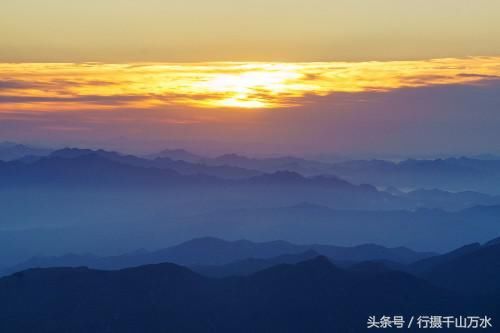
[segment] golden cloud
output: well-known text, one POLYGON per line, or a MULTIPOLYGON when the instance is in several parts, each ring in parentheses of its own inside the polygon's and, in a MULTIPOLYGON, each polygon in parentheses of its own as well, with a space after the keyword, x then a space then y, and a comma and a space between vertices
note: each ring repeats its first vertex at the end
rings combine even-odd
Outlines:
POLYGON ((93 109, 148 108, 169 105, 184 105, 203 108, 248 108, 252 109, 289 107, 301 105, 306 95, 324 96, 338 92, 347 92, 351 93, 371 91, 383 92, 401 88, 454 84, 472 84, 495 78, 500 78, 500 57, 472 57, 460 59, 454 58, 413 61, 361 62, 262 63, 257 62, 243 63, 149 63, 145 64, 61 63, 0 63, 0 111, 28 110, 35 111, 55 111, 93 109))

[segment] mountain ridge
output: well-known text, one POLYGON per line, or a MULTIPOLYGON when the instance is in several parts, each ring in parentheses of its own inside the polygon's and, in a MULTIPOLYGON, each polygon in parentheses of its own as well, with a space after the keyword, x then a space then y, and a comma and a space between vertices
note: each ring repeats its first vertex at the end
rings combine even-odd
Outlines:
POLYGON ((332 259, 341 261, 388 260, 406 262, 414 261, 434 255, 431 253, 422 253, 413 251, 404 247, 390 248, 372 244, 366 244, 349 247, 313 244, 307 245, 299 245, 284 241, 254 242, 246 240, 227 241, 213 237, 204 237, 190 240, 174 246, 154 251, 133 252, 119 256, 103 257, 92 255, 67 255, 56 257, 36 257, 5 270, 4 274, 10 273, 32 267, 79 266, 87 266, 98 269, 116 269, 163 262, 170 262, 187 266, 200 266, 229 265, 235 262, 251 258, 256 259, 270 259, 274 257, 286 255, 300 255, 310 251, 327 256, 332 259))
POLYGON ((409 315, 413 312, 454 311, 465 310, 463 298, 451 294, 411 275, 395 272, 383 272, 375 274, 362 274, 339 268, 323 256, 294 264, 277 265, 248 276, 217 279, 206 278, 180 266, 169 264, 150 265, 116 271, 99 271, 83 268, 59 268, 37 269, 20 272, 0 279, 0 331, 5 332, 48 332, 55 329, 59 331, 86 332, 91 328, 93 332, 135 332, 140 328, 150 331, 217 332, 304 332, 311 329, 315 332, 348 331, 360 332, 365 331, 367 318, 373 311, 409 315), (56 313, 59 318, 55 324, 52 318, 56 313))

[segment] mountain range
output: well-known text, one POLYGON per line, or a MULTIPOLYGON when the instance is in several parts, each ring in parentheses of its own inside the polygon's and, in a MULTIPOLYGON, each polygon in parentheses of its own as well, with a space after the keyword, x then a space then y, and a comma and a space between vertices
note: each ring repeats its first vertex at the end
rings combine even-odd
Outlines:
POLYGON ((151 159, 167 158, 176 161, 183 161, 191 163, 198 163, 206 159, 206 157, 192 153, 186 150, 182 149, 165 149, 159 152, 143 156, 146 158, 151 159))
POLYGON ((87 254, 81 255, 72 254, 56 257, 34 257, 22 263, 4 270, 3 275, 30 268, 51 267, 72 267, 85 266, 98 269, 118 269, 156 263, 168 262, 191 267, 197 267, 201 270, 213 266, 230 265, 245 260, 263 260, 265 263, 264 267, 272 266, 275 258, 281 256, 290 256, 291 262, 297 262, 303 259, 314 257, 319 254, 327 256, 333 260, 355 262, 370 260, 384 260, 402 263, 410 263, 434 255, 434 253, 426 252, 416 252, 404 247, 390 248, 372 244, 365 244, 351 247, 315 244, 301 245, 293 244, 285 241, 253 242, 247 240, 227 241, 211 237, 194 239, 168 248, 152 251, 141 250, 117 256, 101 257, 87 254), (274 258, 271 262, 265 261, 274 258))
POLYGON ((444 190, 455 191, 474 191, 495 194, 500 194, 497 189, 500 182, 500 159, 493 155, 464 157, 452 157, 429 159, 406 159, 398 162, 387 160, 348 160, 337 162, 326 162, 307 159, 292 156, 259 158, 251 158, 236 154, 227 154, 212 158, 202 157, 183 150, 167 150, 166 156, 171 156, 181 160, 198 162, 207 165, 226 165, 268 173, 283 170, 293 171, 307 176, 332 174, 358 184, 366 183, 381 187, 394 187, 404 189, 417 189, 421 188, 430 189, 438 188, 444 190))
POLYGON ((254 239, 284 239, 294 242, 347 244, 353 242, 358 244, 373 243, 393 247, 404 245, 417 250, 443 252, 464 244, 478 241, 483 242, 494 236, 499 234, 499 222, 500 206, 477 206, 453 212, 448 212, 440 209, 392 210, 385 211, 334 209, 321 205, 305 203, 280 207, 226 210, 194 216, 180 220, 185 226, 183 231, 187 233, 203 233, 225 238, 233 238, 243 234, 254 239))
MULTIPOLYGON (((455 316, 472 314, 493 318, 486 331, 495 331, 496 319, 500 313, 497 305, 500 298, 496 281, 500 278, 499 259, 500 242, 494 241, 462 253, 446 254, 418 274, 414 274, 392 268, 382 263, 366 262, 343 267, 336 265, 325 257, 302 253, 306 260, 285 264, 275 257, 276 265, 243 275, 213 278, 201 275, 181 266, 165 263, 108 271, 90 269, 85 267, 32 269, 21 271, 0 279, 0 331, 5 332, 53 332, 57 331, 86 332, 130 332, 143 331, 166 332, 307 332, 362 332, 369 331, 367 324, 370 316, 401 316, 406 324, 424 315, 455 316)), ((407 331, 418 331, 417 322, 407 331)), ((282 261, 290 261, 290 257, 280 256, 282 261)))
POLYGON ((5 332, 52 332, 56 331, 89 332, 135 332, 139 331, 158 332, 258 332, 303 332, 360 331, 365 328, 368 316, 374 312, 405 314, 457 310, 462 308, 460 299, 419 279, 403 273, 389 271, 372 275, 353 272, 340 269, 323 257, 291 265, 278 265, 246 277, 212 279, 201 276, 185 268, 172 264, 159 264, 115 271, 100 271, 83 268, 57 268, 28 270, 0 279, 0 331, 5 332))
POLYGON ((492 158, 468 157, 458 157, 431 159, 409 159, 398 162, 383 160, 357 160, 329 163, 291 156, 258 158, 252 158, 236 154, 227 154, 212 158, 195 154, 182 149, 167 149, 155 154, 147 155, 143 158, 108 151, 70 148, 54 151, 11 143, 0 144, 0 160, 19 160, 30 161, 36 160, 41 156, 46 156, 72 158, 92 154, 125 164, 139 167, 169 169, 184 175, 200 174, 230 179, 243 179, 266 173, 274 173, 280 171, 291 171, 305 176, 334 175, 356 184, 370 184, 382 188, 392 188, 409 190, 426 189, 438 189, 455 192, 473 191, 499 195, 498 186, 500 182, 500 160, 492 158))
MULTIPOLYGON (((393 187, 405 189, 417 189, 421 188, 432 189, 436 188, 452 191, 472 191, 483 192, 498 195, 500 182, 500 159, 493 156, 454 157, 430 159, 408 159, 397 162, 386 160, 353 160, 331 163, 306 159, 292 156, 265 158, 251 158, 235 154, 227 154, 214 158, 209 158, 198 156, 193 160, 208 165, 223 165, 255 170, 266 173, 287 170, 310 176, 315 175, 325 175, 332 174, 357 184, 367 183, 380 187, 393 187)), ((193 161, 192 155, 184 150, 182 154, 172 155, 179 159, 184 159, 188 161, 193 161)))
POLYGON ((225 165, 206 165, 190 158, 189 161, 176 158, 175 154, 171 157, 165 157, 170 155, 161 154, 153 159, 142 158, 132 155, 125 155, 110 151, 100 150, 81 149, 71 148, 65 148, 51 153, 49 157, 59 157, 68 159, 93 156, 127 165, 143 168, 151 168, 172 170, 182 175, 201 175, 212 176, 226 179, 237 179, 254 177, 262 173, 254 170, 225 165))
POLYGON ((52 150, 3 142, 0 146, 0 245, 0 332, 270 332, 365 332, 370 316, 400 316, 417 321, 420 315, 478 315, 493 317, 493 331, 498 331, 495 320, 500 316, 500 241, 498 237, 500 209, 500 161, 493 156, 394 161, 372 160, 326 162, 291 156, 253 158, 231 153, 211 158, 180 149, 170 149, 144 156, 127 155, 112 151, 71 148, 52 150), (132 251, 146 245, 150 248, 132 251))
POLYGON ((370 160, 348 161, 334 164, 329 171, 352 182, 359 183, 369 183, 377 186, 403 188, 403 189, 434 188, 455 191, 469 190, 493 194, 499 194, 500 176, 500 160, 488 160, 473 158, 462 157, 458 158, 452 158, 428 160, 420 160, 410 159, 399 162, 380 160, 370 160))
MULTIPOLYGON (((287 170, 271 172, 225 165, 217 166, 171 159, 167 157, 146 158, 100 150, 78 149, 62 149, 41 157, 26 157, 20 160, 0 162, 0 199, 3 217, 0 221, 1 266, 10 266, 34 256, 58 256, 70 252, 83 253, 90 252, 105 256, 115 255, 148 245, 157 249, 189 239, 207 235, 227 239, 245 238, 260 241, 281 239, 296 243, 346 245, 374 243, 390 247, 404 246, 421 251, 447 251, 461 244, 485 240, 498 233, 498 208, 500 204, 500 196, 471 191, 452 192, 441 189, 418 189, 410 191, 392 187, 382 188, 347 180, 334 174, 306 175, 287 170), (93 239, 93 248, 85 239, 93 239), (106 241, 111 236, 114 242, 106 241)), ((225 161, 245 159, 233 156, 225 161)), ((176 152, 181 157, 187 152, 176 152)), ((449 159, 460 163, 461 159, 449 159)), ((483 162, 495 163, 494 159, 483 162)))
POLYGON ((52 151, 51 149, 43 148, 11 142, 0 142, 0 161, 10 161, 24 158, 28 156, 36 157, 37 156, 44 156, 49 155, 52 151))
MULTIPOLYGON (((63 186, 68 185, 109 187, 110 186, 131 186, 164 187, 186 185, 237 187, 247 185, 279 187, 287 186, 300 187, 288 192, 295 195, 302 191, 304 187, 339 191, 344 192, 339 202, 343 200, 361 204, 365 202, 373 209, 408 209, 422 207, 458 210, 477 205, 493 205, 500 204, 500 195, 490 195, 472 191, 451 192, 438 189, 426 190, 422 189, 406 192, 390 187, 385 191, 378 191, 374 186, 363 183, 357 185, 331 174, 319 175, 306 177, 300 173, 286 169, 269 173, 230 165, 209 165, 165 158, 148 159, 101 150, 77 149, 68 148, 55 151, 46 157, 33 157, 11 162, 0 162, 0 174, 1 186, 63 186)), ((261 161, 275 162, 282 159, 260 160, 261 161)), ((298 201, 312 198, 303 195, 298 201)), ((354 208, 352 205, 344 208, 354 208)))

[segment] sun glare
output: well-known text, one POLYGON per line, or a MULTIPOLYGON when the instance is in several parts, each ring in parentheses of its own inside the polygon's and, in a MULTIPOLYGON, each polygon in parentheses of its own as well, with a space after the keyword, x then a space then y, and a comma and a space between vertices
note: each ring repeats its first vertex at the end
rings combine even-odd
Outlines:
POLYGON ((275 107, 275 103, 268 97, 277 96, 287 91, 289 82, 299 79, 301 74, 289 69, 263 69, 259 71, 251 71, 233 74, 215 74, 214 77, 197 85, 197 89, 204 90, 208 93, 230 96, 229 98, 215 99, 208 99, 201 105, 212 106, 253 108, 275 107))

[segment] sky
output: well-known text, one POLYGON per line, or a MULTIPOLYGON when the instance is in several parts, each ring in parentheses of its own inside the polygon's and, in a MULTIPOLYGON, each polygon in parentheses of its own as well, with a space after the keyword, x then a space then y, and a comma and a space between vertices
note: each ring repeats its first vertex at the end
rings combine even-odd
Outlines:
POLYGON ((101 147, 131 152, 148 152, 164 148, 184 148, 203 153, 236 152, 250 154, 307 154, 400 155, 500 153, 500 140, 500 45, 500 2, 495 0, 429 0, 411 1, 389 0, 351 0, 347 1, 299 0, 210 1, 194 0, 89 0, 85 1, 41 0, 4 1, 0 15, 0 139, 49 146, 70 146, 101 147))
POLYGON ((158 62, 227 61, 323 61, 406 60, 500 54, 500 44, 495 42, 500 33, 500 3, 496 0, 422 0, 414 1, 392 0, 210 0, 94 0, 78 1, 56 0, 4 0, 0 13, 0 61, 57 62, 99 61, 108 63, 153 61, 158 62))

